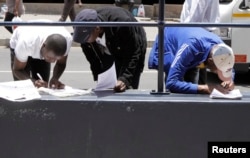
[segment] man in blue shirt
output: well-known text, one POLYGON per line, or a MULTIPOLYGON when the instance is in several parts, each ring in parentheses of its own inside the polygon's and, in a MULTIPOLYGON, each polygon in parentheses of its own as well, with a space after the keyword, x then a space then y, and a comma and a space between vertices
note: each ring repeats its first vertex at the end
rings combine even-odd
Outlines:
MULTIPOLYGON (((224 93, 226 93, 234 88, 233 76, 234 56, 232 49, 228 46, 216 35, 202 28, 194 27, 196 28, 186 27, 166 27, 164 31, 164 70, 166 77, 166 88, 175 93, 193 93, 210 94, 214 88, 224 93), (188 82, 185 76, 189 70, 196 70, 196 68, 204 66, 212 72, 217 73, 219 78, 223 82, 219 85, 213 84, 198 85, 198 81, 196 73, 189 74, 190 79, 188 82)), ((158 35, 153 45, 150 54, 149 58, 148 65, 150 69, 158 69, 158 35)))

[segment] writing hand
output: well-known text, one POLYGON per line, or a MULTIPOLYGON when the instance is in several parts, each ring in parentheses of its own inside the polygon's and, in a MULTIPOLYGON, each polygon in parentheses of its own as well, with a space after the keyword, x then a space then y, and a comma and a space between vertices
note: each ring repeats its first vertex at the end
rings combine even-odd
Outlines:
POLYGON ((48 87, 48 83, 44 81, 39 79, 40 80, 36 80, 34 83, 35 87, 39 88, 40 87, 46 87, 47 88, 48 87))
POLYGON ((209 94, 214 90, 212 89, 216 89, 222 93, 225 94, 229 93, 230 89, 224 88, 222 85, 218 84, 210 84, 212 83, 205 85, 198 85, 198 93, 203 94, 209 94))
POLYGON ((232 81, 223 81, 221 84, 221 85, 224 89, 233 90, 234 88, 234 82, 232 81))
POLYGON ((217 89, 219 91, 224 94, 230 93, 228 92, 234 89, 234 82, 232 81, 225 81, 220 84, 214 85, 213 84, 213 88, 217 89))

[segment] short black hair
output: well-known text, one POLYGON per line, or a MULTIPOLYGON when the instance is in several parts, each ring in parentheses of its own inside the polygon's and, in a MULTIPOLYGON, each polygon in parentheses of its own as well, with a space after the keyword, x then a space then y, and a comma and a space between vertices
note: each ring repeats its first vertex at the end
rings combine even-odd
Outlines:
POLYGON ((54 52, 56 56, 63 56, 65 53, 67 49, 67 42, 65 37, 59 34, 52 34, 48 36, 45 42, 45 45, 46 49, 50 50, 54 52))

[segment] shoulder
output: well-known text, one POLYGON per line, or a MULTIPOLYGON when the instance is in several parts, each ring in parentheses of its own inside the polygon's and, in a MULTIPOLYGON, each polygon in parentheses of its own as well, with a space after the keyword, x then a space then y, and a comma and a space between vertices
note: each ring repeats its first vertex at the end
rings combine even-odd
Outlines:
POLYGON ((137 21, 129 11, 123 8, 114 6, 108 6, 110 7, 106 7, 98 9, 97 8, 97 13, 99 14, 101 19, 104 21, 137 21))

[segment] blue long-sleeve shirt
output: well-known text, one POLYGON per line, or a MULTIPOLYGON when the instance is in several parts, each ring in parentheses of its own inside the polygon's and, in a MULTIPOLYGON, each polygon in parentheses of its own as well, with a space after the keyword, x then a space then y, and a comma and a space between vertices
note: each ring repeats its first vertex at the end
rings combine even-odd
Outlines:
MULTIPOLYGON (((197 93, 198 85, 190 82, 183 81, 184 75, 188 69, 196 67, 202 63, 207 59, 210 52, 212 48, 215 44, 223 43, 223 41, 216 35, 202 28, 194 27, 196 28, 186 27, 169 27, 164 29, 164 71, 167 75, 166 84, 166 88, 172 92, 179 93, 197 93)), ((154 69, 158 69, 158 36, 157 36, 150 53, 148 64, 149 68, 154 69)))

